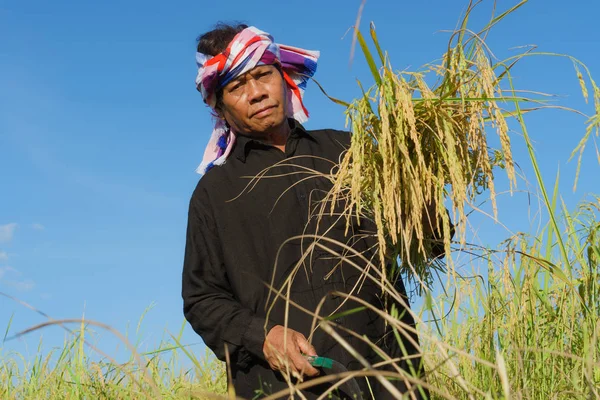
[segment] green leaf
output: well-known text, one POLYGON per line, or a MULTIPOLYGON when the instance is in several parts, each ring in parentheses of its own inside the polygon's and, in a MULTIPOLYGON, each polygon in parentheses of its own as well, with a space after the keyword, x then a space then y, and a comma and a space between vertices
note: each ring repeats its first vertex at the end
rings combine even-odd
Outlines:
POLYGON ((370 34, 376 48, 382 64, 383 65, 385 66, 386 62, 385 61, 385 57, 380 46, 376 35, 375 28, 373 22, 371 22, 370 27, 370 34))
MULTIPOLYGON (((546 259, 550 259, 553 246, 553 236, 555 232, 555 227, 551 223, 548 227, 547 241, 546 246, 546 259)), ((551 205, 552 212, 556 212, 556 208, 558 195, 559 182, 560 174, 560 170, 557 171, 551 205)), ((556 232, 557 235, 560 235, 560 232, 556 232)))
POLYGON ((516 252, 532 260, 541 267, 545 269, 549 272, 556 278, 557 278, 567 285, 567 287, 572 288, 573 286, 572 282, 562 270, 557 266, 553 263, 545 259, 518 251, 516 252))
POLYGON ((333 97, 329 95, 328 94, 322 86, 323 85, 320 85, 318 81, 317 81, 313 78, 311 78, 319 88, 325 96, 335 103, 342 106, 346 107, 346 108, 350 106, 350 103, 348 103, 344 101, 333 97))
POLYGON ((488 31, 495 25, 507 16, 515 11, 529 1, 527 0, 522 0, 522 1, 508 10, 504 12, 498 16, 492 19, 489 24, 485 26, 480 34, 483 32, 488 31))
POLYGON ((338 313, 332 315, 324 318, 323 319, 327 321, 330 321, 350 315, 366 310, 366 306, 362 306, 352 309, 348 310, 338 313))
POLYGON ((368 48, 363 36, 357 28, 356 32, 357 38, 369 67, 374 78, 378 86, 381 86, 382 80, 372 55, 368 48))
POLYGON ((189 359, 197 369, 197 371, 202 371, 203 369, 198 360, 191 352, 186 349, 176 337, 169 332, 169 336, 170 336, 189 359))

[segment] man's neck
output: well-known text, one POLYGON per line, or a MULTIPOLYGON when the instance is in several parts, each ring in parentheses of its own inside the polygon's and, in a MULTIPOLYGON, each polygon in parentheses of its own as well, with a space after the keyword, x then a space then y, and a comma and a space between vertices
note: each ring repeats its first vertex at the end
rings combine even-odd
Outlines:
POLYGON ((280 126, 264 133, 262 136, 255 138, 264 143, 276 147, 285 153, 285 148, 287 140, 291 131, 291 129, 288 121, 286 119, 283 124, 280 126))

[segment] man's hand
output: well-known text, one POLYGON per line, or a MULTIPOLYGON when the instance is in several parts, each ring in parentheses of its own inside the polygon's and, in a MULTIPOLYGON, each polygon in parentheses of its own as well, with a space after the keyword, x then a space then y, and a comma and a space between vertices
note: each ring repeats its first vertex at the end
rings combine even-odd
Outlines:
POLYGON ((304 335, 298 332, 288 328, 286 333, 286 328, 280 325, 275 325, 268 333, 263 346, 263 350, 266 360, 273 370, 285 371, 288 367, 292 375, 301 380, 304 375, 312 377, 318 375, 319 371, 310 364, 304 355, 313 356, 317 355, 313 346, 309 343, 304 335))

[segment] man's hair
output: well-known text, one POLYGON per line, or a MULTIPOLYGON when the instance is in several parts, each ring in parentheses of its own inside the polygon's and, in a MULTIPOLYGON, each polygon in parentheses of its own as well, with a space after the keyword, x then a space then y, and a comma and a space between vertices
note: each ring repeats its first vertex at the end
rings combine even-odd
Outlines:
POLYGON ((214 29, 203 34, 197 38, 197 51, 210 56, 215 56, 224 51, 228 45, 238 33, 248 27, 247 25, 239 23, 235 24, 228 24, 220 22, 215 25, 214 29))
MULTIPOLYGON (((197 52, 211 56, 215 56, 224 51, 237 34, 248 27, 247 25, 239 23, 231 24, 220 22, 215 25, 213 29, 201 35, 197 39, 197 52)), ((216 92, 216 110, 222 110, 222 88, 216 92)))

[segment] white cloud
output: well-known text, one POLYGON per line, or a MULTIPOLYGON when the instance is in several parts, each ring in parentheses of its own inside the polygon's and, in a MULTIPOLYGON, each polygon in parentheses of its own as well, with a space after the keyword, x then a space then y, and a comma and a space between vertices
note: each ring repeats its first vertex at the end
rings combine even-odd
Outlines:
POLYGON ((19 281, 13 280, 5 281, 5 284, 14 288, 20 291, 28 291, 34 288, 36 283, 29 279, 28 280, 19 281))
POLYGON ((4 267, 0 267, 0 284, 11 287, 16 289, 20 291, 29 291, 35 287, 35 282, 30 279, 18 279, 22 274, 21 272, 14 268, 10 266, 6 266, 4 267))
POLYGON ((2 251, 0 251, 0 262, 4 262, 8 261, 8 254, 6 252, 2 251))
POLYGON ((5 275, 9 273, 14 273, 18 275, 19 274, 17 270, 12 267, 8 266, 3 266, 5 267, 0 267, 0 278, 1 280, 4 276, 5 275))
POLYGON ((11 223, 4 225, 0 225, 0 243, 3 242, 8 242, 12 240, 17 224, 15 223, 11 223))
POLYGON ((41 224, 37 223, 35 223, 30 226, 35 230, 36 230, 40 231, 45 230, 45 226, 41 224))

